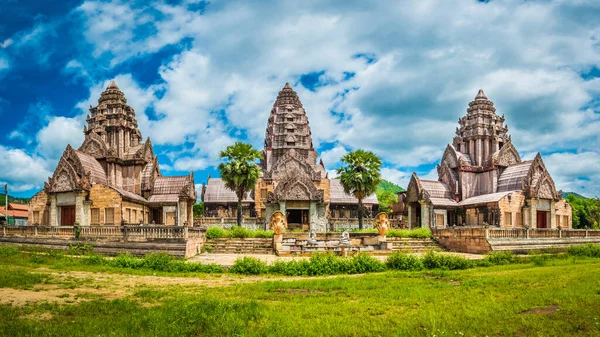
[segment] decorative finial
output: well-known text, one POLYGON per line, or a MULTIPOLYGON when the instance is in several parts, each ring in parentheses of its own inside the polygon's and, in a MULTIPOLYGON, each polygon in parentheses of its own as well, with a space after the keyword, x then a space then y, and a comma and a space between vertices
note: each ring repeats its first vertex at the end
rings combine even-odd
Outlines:
POLYGON ((119 90, 119 88, 115 82, 114 80, 111 80, 109 84, 106 89, 108 90, 109 89, 115 89, 119 90))
POLYGON ((290 86, 289 82, 286 82, 285 86, 284 84, 284 89, 292 89, 291 84, 290 86))
POLYGON ((482 89, 480 89, 476 97, 475 96, 475 100, 486 100, 488 99, 486 95, 485 94, 482 89))

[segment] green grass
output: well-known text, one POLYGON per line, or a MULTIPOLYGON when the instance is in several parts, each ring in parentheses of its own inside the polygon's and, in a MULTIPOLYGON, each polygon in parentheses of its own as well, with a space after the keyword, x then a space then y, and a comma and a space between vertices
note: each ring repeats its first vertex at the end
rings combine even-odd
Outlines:
POLYGON ((220 227, 208 227, 206 235, 207 239, 226 238, 273 238, 275 232, 271 231, 266 231, 259 229, 254 230, 241 227, 235 226, 230 229, 224 229, 220 227))
POLYGON ((465 270, 443 270, 408 272, 391 271, 352 277, 348 276, 294 281, 265 281, 216 287, 144 286, 122 299, 94 299, 75 304, 38 303, 21 306, 0 305, 0 336, 54 335, 59 336, 321 336, 594 336, 600 335, 600 260, 574 256, 567 259, 549 259, 545 267, 538 267, 531 263, 515 264, 465 270), (34 318, 48 312, 52 317, 43 322, 34 318))

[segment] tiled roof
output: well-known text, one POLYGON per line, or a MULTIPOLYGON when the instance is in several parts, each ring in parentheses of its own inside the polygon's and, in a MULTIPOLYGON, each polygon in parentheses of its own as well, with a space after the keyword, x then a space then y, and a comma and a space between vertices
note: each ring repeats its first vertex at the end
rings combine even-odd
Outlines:
MULTIPOLYGON (((13 210, 9 209, 8 212, 8 216, 10 217, 27 218, 28 216, 28 210, 13 210)), ((2 214, 3 218, 6 214, 6 211, 5 206, 1 206, 3 207, 0 207, 0 214, 2 214)))
POLYGON ((420 180, 420 183, 423 189, 429 193, 430 198, 439 198, 452 199, 453 197, 451 189, 445 183, 438 181, 424 180, 420 180))
POLYGON ((143 170, 142 173, 142 187, 141 185, 142 190, 149 190, 152 188, 151 183, 151 178, 153 174, 154 168, 154 163, 150 163, 146 165, 145 165, 143 170))
POLYGON ((431 197, 433 198, 430 198, 431 203, 435 206, 450 207, 454 206, 454 207, 458 205, 458 204, 455 200, 447 198, 437 198, 431 197))
MULTIPOLYGON (((358 200, 353 196, 345 193, 342 185, 339 179, 330 179, 330 199, 332 204, 357 204, 358 200)), ((378 204, 377 196, 374 193, 363 200, 363 204, 378 204)))
POLYGON ((128 160, 135 159, 135 156, 138 151, 143 147, 144 147, 144 143, 142 143, 135 146, 129 147, 127 151, 124 155, 124 159, 128 160))
MULTIPOLYGON (((221 178, 209 178, 204 195, 204 203, 226 203, 237 202, 237 197, 235 193, 231 190, 225 186, 225 184, 221 178)), ((253 195, 249 192, 242 201, 245 202, 254 202, 253 195)))
POLYGON ((93 157, 83 152, 76 150, 73 151, 77 156, 83 167, 86 172, 89 171, 91 180, 90 183, 95 184, 107 184, 106 174, 99 162, 93 157))
POLYGON ((144 203, 144 204, 148 202, 146 199, 139 195, 135 193, 117 188, 110 186, 108 187, 112 188, 120 194, 125 198, 130 200, 132 201, 144 203))
POLYGON ((148 201, 152 204, 161 203, 177 203, 179 200, 179 195, 175 194, 160 194, 158 195, 151 195, 148 201))
POLYGON ((172 176, 168 177, 157 177, 154 184, 152 193, 153 195, 164 194, 175 194, 179 195, 187 184, 189 184, 190 180, 190 176, 172 176))
POLYGON ((23 210, 27 211, 28 210, 28 206, 27 204, 9 203, 8 204, 9 211, 10 209, 17 210, 23 210))
POLYGON ((463 200, 458 203, 458 206, 464 206, 480 204, 497 202, 505 196, 511 192, 512 191, 507 191, 503 192, 499 192, 490 194, 486 194, 473 197, 463 200))
POLYGON ((533 161, 529 161, 517 164, 508 167, 503 171, 498 180, 498 192, 502 192, 518 190, 522 190, 522 183, 524 179, 526 179, 530 168, 533 161))

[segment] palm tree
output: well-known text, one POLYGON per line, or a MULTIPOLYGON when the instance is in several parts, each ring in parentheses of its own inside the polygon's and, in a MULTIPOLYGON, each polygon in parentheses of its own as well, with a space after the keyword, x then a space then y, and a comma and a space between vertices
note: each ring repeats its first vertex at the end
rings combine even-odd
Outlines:
POLYGON ((343 166, 336 170, 338 174, 345 193, 352 195, 358 199, 358 209, 359 229, 363 229, 363 199, 374 193, 381 180, 380 171, 382 163, 380 158, 372 152, 359 149, 348 153, 341 158, 343 166))
POLYGON ((260 175, 260 170, 255 161, 262 159, 262 153, 255 149, 249 144, 241 142, 236 142, 235 144, 226 148, 226 150, 221 152, 220 157, 226 160, 218 166, 221 177, 225 183, 226 187, 235 192, 238 199, 237 208, 237 225, 241 227, 242 221, 242 201, 245 195, 254 188, 260 175))

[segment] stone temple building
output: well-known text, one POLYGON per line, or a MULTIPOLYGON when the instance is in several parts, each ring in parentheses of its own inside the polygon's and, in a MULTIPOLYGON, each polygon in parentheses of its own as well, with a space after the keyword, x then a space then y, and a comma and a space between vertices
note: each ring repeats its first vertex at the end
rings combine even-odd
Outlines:
MULTIPOLYGON (((274 211, 279 210, 286 214, 290 229, 313 229, 320 232, 326 232, 328 217, 339 218, 349 218, 356 217, 358 206, 358 200, 344 192, 339 179, 329 179, 326 169, 322 161, 318 161, 318 154, 313 147, 309 122, 302 104, 297 94, 287 82, 275 101, 268 120, 264 144, 263 159, 260 164, 261 176, 254 190, 243 199, 243 211, 245 216, 255 216, 268 219, 274 211)), ((237 198, 233 192, 226 188, 221 178, 209 178, 207 184, 203 187, 202 196, 207 216, 223 217, 236 215, 237 198)), ((363 201, 365 207, 373 213, 378 205, 376 195, 371 195, 363 201)))
POLYGON ((440 163, 437 167, 438 181, 422 180, 413 172, 407 191, 409 226, 414 227, 482 226, 488 225, 509 228, 571 228, 572 207, 562 198, 562 191, 557 191, 553 180, 545 166, 539 152, 533 160, 523 161, 511 141, 504 117, 497 116, 495 106, 480 89, 474 101, 470 102, 465 116, 459 119, 459 125, 452 143, 447 146, 440 163))
POLYGON ((123 93, 112 80, 105 91, 101 94, 96 107, 90 107, 90 113, 87 117, 88 125, 84 127, 85 139, 79 148, 75 149, 68 145, 57 165, 56 169, 42 190, 30 200, 28 219, 29 224, 60 226, 83 225, 159 224, 180 226, 193 224, 193 214, 192 209, 197 197, 195 189, 193 173, 188 176, 162 177, 158 161, 149 138, 144 142, 137 125, 134 109, 128 105, 123 93))

